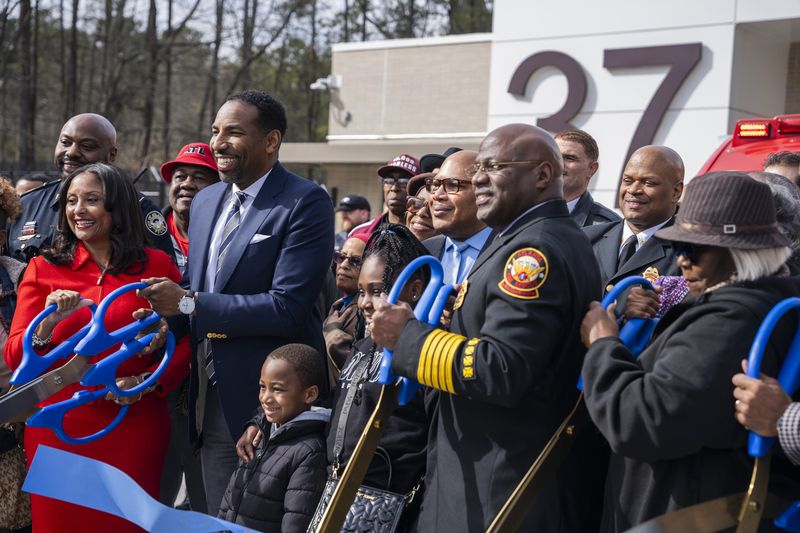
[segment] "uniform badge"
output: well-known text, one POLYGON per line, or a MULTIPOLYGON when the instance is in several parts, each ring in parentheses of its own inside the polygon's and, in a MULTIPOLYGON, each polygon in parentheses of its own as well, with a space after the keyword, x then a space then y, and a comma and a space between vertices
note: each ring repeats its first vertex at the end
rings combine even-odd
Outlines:
POLYGON ((159 211, 154 210, 148 213, 145 218, 145 226, 151 233, 157 236, 162 236, 167 233, 168 230, 165 218, 159 211))
POLYGON ((468 288, 468 282, 466 278, 462 283, 459 291, 456 298, 453 308, 454 311, 462 307, 468 288))
POLYGON ((19 237, 18 236, 18 240, 25 241, 31 239, 35 237, 36 233, 37 222, 35 221, 28 221, 24 224, 19 237))
POLYGON ((648 267, 641 275, 650 282, 653 283, 658 279, 660 275, 657 269, 653 267, 648 267))
POLYGON ((534 248, 523 248, 513 253, 508 259, 505 265, 502 279, 498 285, 502 291, 512 297, 529 300, 539 298, 539 289, 544 283, 548 273, 548 264, 545 255, 540 251, 534 248))

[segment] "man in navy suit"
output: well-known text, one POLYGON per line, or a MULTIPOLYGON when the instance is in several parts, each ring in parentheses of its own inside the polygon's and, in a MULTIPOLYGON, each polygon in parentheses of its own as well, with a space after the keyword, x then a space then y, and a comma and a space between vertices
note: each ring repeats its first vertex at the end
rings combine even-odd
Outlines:
POLYGON ((287 343, 305 343, 325 354, 319 312, 314 307, 333 254, 333 205, 321 187, 286 170, 278 161, 279 148, 287 126, 283 105, 264 92, 249 90, 229 96, 216 115, 210 142, 222 181, 200 191, 191 206, 189 270, 190 291, 164 279, 144 280, 152 286, 140 292, 162 316, 189 315, 195 356, 191 375, 189 402, 190 432, 201 439, 201 457, 209 514, 216 515, 226 486, 237 462, 236 442, 259 404, 259 373, 265 357, 273 350, 287 343))

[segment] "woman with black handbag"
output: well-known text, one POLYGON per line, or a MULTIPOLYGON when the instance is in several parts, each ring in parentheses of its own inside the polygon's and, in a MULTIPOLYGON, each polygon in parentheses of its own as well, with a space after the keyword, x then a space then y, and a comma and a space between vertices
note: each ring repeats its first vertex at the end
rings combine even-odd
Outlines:
MULTIPOLYGON (((356 341, 344 365, 333 395, 333 409, 327 442, 331 481, 343 471, 362 432, 378 401, 381 387, 377 380, 384 349, 371 339, 369 328, 375 300, 385 296, 405 266, 416 258, 428 254, 425 248, 404 225, 388 224, 377 228, 367 243, 358 282, 357 305, 365 326, 365 337, 356 341)), ((375 532, 407 531, 416 520, 416 505, 421 499, 417 493, 424 477, 431 405, 421 389, 407 405, 399 407, 389 419, 358 494, 348 513, 342 531, 356 531, 359 523, 371 522, 375 532)), ((413 307, 419 299, 429 274, 423 269, 407 283, 399 299, 413 307)), ((316 514, 320 516, 327 502, 324 495, 316 514)))

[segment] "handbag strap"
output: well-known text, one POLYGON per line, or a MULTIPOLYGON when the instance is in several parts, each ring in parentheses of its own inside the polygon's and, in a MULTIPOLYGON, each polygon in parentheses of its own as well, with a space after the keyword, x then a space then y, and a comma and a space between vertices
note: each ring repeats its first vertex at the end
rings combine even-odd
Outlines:
POLYGON ((372 358, 364 353, 363 356, 356 365, 350 379, 350 385, 344 400, 341 413, 338 420, 333 453, 333 458, 334 462, 332 470, 332 474, 335 479, 338 476, 341 454, 343 450, 346 427, 352 405, 362 379, 366 373, 372 358))

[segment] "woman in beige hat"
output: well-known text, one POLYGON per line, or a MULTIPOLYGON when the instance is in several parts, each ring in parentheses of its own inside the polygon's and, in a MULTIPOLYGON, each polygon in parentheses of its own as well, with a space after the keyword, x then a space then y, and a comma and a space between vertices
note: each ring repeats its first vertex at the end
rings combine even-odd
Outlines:
MULTIPOLYGON (((751 467, 746 450, 746 430, 736 421, 730 379, 738 370, 764 316, 781 299, 800 294, 800 280, 789 276, 784 263, 791 254, 787 239, 778 232, 774 204, 768 187, 739 172, 719 172, 696 178, 688 185, 674 226, 660 230, 656 236, 672 241, 691 295, 671 309, 661 320, 651 343, 635 361, 619 339, 613 306, 605 312, 594 302, 583 322, 581 333, 588 350, 583 367, 584 390, 589 414, 612 448, 606 487, 602 531, 621 531, 673 510, 747 489, 751 467)), ((797 324, 786 320, 778 326, 764 357, 763 372, 774 374, 782 362, 797 324)), ((783 480, 791 495, 800 493, 800 480, 783 480)), ((786 475, 777 459, 772 469, 776 476, 786 475)))

